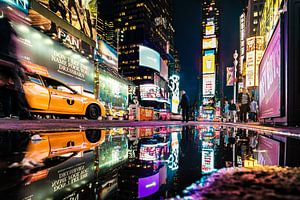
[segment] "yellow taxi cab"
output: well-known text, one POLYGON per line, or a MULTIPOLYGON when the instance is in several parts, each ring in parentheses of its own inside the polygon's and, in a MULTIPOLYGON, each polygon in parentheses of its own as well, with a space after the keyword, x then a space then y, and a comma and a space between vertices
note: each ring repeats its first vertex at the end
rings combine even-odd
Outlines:
POLYGON ((26 98, 32 113, 44 114, 65 115, 80 116, 84 116, 90 119, 96 120, 99 116, 106 117, 105 106, 99 101, 93 98, 82 95, 77 92, 65 84, 55 79, 45 76, 37 74, 28 74, 28 78, 29 80, 24 83, 23 86, 26 98))
POLYGON ((49 158, 66 155, 73 153, 77 153, 89 150, 89 149, 93 149, 105 142, 106 129, 92 129, 90 130, 81 131, 61 132, 57 132, 41 133, 34 135, 31 139, 27 148, 25 158, 31 160, 35 160, 33 161, 41 163, 47 158, 49 158))

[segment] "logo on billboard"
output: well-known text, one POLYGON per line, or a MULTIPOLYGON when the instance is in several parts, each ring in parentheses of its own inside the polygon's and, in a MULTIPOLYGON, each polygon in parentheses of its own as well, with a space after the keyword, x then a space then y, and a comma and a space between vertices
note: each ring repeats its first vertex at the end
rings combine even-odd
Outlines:
POLYGON ((78 50, 80 50, 80 40, 70 34, 66 31, 61 28, 58 28, 58 38, 62 40, 63 42, 69 46, 74 47, 78 50))
POLYGON ((217 38, 215 37, 211 37, 213 38, 204 38, 203 41, 203 49, 208 49, 217 48, 217 38))
POLYGON ((207 55, 203 56, 203 73, 214 73, 215 71, 215 55, 213 54, 209 54, 211 55, 207 55))
POLYGON ((215 95, 215 74, 204 74, 203 77, 203 94, 204 98, 206 96, 210 96, 210 97, 215 95))

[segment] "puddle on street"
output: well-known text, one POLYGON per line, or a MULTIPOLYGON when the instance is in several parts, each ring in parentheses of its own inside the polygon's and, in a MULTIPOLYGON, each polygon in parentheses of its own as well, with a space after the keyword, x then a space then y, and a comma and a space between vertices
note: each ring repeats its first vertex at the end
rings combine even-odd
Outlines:
POLYGON ((220 168, 236 166, 273 165, 283 165, 284 155, 283 151, 285 143, 270 135, 258 135, 256 132, 225 127, 214 126, 181 127, 171 126, 167 127, 114 128, 67 132, 45 132, 41 133, 7 132, 0 134, 0 188, 1 198, 8 199, 39 199, 43 200, 50 199, 76 200, 103 199, 134 199, 138 198, 155 199, 171 198, 183 194, 184 189, 190 185, 220 168))

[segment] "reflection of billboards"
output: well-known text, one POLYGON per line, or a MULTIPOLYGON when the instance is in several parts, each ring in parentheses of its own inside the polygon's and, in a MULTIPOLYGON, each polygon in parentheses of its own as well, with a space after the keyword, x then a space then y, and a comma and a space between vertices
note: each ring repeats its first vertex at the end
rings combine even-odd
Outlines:
POLYGON ((203 49, 208 49, 217 48, 217 38, 215 37, 211 38, 204 38, 203 41, 203 49))
POLYGON ((153 161, 162 160, 166 159, 166 158, 168 151, 168 142, 164 143, 152 144, 141 144, 140 150, 139 157, 140 160, 149 161, 153 161))
POLYGON ((113 76, 108 73, 102 70, 100 71, 99 80, 99 99, 107 103, 111 103, 113 107, 114 106, 121 107, 126 107, 128 104, 128 84, 121 80, 113 76))
POLYGON ((42 68, 47 69, 48 73, 51 77, 55 78, 71 86, 83 86, 84 90, 93 93, 94 91, 94 68, 91 62, 81 55, 71 50, 64 47, 47 36, 40 32, 34 29, 29 26, 24 25, 16 24, 15 29, 19 37, 18 51, 18 55, 21 60, 26 60, 27 66, 33 65, 34 67, 39 66, 42 68))
POLYGON ((203 96, 214 96, 215 94, 215 74, 205 74, 201 77, 203 77, 203 96))
POLYGON ((139 65, 141 66, 150 68, 155 70, 159 72, 160 72, 160 54, 154 50, 150 48, 143 46, 140 45, 139 48, 139 65))
POLYGON ((97 39, 97 40, 95 52, 95 60, 108 66, 116 70, 118 70, 118 55, 116 50, 109 45, 103 40, 98 40, 98 36, 97 39))
POLYGON ((207 55, 203 56, 203 73, 215 73, 215 55, 213 54, 209 54, 211 55, 207 55))
POLYGON ((155 193, 159 190, 159 173, 157 173, 154 175, 143 178, 139 178, 138 181, 138 198, 141 198, 149 196, 155 193))
POLYGON ((212 149, 203 149, 202 152, 202 165, 201 170, 202 168, 202 173, 207 174, 205 173, 210 173, 214 171, 214 150, 212 149))
POLYGON ((279 165, 280 163, 280 142, 269 138, 264 136, 259 136, 258 139, 257 158, 259 164, 264 165, 279 165))
POLYGON ((281 113, 281 89, 280 91, 281 85, 281 62, 280 39, 280 23, 276 29, 265 52, 260 65, 260 74, 259 101, 261 118, 280 117, 281 113))
POLYGON ((145 85, 140 85, 140 94, 141 100, 152 101, 167 101, 168 99, 166 91, 162 90, 164 89, 159 87, 159 86, 152 84, 143 84, 145 85))

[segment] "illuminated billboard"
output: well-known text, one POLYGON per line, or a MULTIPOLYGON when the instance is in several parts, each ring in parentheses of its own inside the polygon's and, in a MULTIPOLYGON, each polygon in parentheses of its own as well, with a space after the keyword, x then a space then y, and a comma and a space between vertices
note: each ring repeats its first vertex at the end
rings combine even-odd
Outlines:
POLYGON ((211 55, 204 55, 203 58, 203 70, 202 72, 203 74, 208 73, 215 73, 215 55, 213 54, 209 54, 211 55))
POLYGON ((246 17, 244 12, 240 17, 240 63, 239 61, 240 69, 240 74, 242 74, 244 70, 244 66, 245 52, 245 43, 246 27, 245 19, 246 17))
POLYGON ((151 176, 146 177, 138 179, 138 198, 141 198, 149 196, 155 193, 159 190, 160 183, 160 179, 159 172, 157 172, 157 173, 151 176))
POLYGON ((126 82, 115 77, 109 73, 102 70, 100 70, 99 79, 99 99, 104 102, 111 104, 112 106, 121 107, 127 107, 128 105, 128 85, 126 82))
POLYGON ((140 45, 139 48, 139 65, 141 66, 150 68, 158 72, 160 72, 160 54, 156 51, 152 49, 145 46, 140 45))
POLYGON ((108 66, 112 68, 117 71, 118 69, 118 55, 116 50, 109 45, 103 40, 100 40, 97 35, 95 53, 95 60, 108 66))
POLYGON ((280 110, 281 104, 281 64, 280 29, 280 24, 278 24, 276 29, 264 54, 260 66, 260 78, 259 97, 260 112, 261 118, 281 117, 281 108, 280 110))
POLYGON ((259 78, 258 76, 259 72, 259 66, 263 53, 264 48, 263 47, 263 37, 259 36, 255 36, 257 37, 253 37, 247 38, 246 43, 246 87, 249 87, 258 86, 259 78))
MULTIPOLYGON (((38 2, 43 6, 50 10, 51 11, 59 17, 65 20, 71 24, 72 26, 86 34, 88 36, 96 40, 96 24, 95 24, 97 16, 97 6, 96 1, 87 0, 83 0, 79 2, 70 0, 68 1, 61 1, 57 2, 52 0, 39 0, 38 2)), ((56 28, 55 24, 51 23, 51 28, 48 30, 55 30, 56 28)))
POLYGON ((205 30, 205 35, 208 35, 206 36, 210 35, 214 35, 215 33, 215 26, 213 25, 206 25, 205 30))
POLYGON ((167 61, 166 61, 162 59, 161 60, 161 65, 160 63, 161 66, 160 75, 164 80, 168 80, 168 68, 167 61))
POLYGON ((15 30, 17 33, 19 38, 18 51, 18 57, 22 60, 26 61, 27 65, 25 66, 31 66, 36 69, 38 65, 40 69, 43 69, 43 73, 44 75, 46 73, 44 70, 47 70, 48 75, 61 81, 71 86, 81 86, 86 91, 92 93, 94 92, 94 68, 93 64, 82 55, 71 50, 63 46, 42 33, 34 29, 29 26, 22 24, 15 24, 15 30))
POLYGON ((168 102, 168 98, 167 91, 166 91, 158 86, 153 84, 143 84, 145 85, 140 85, 140 94, 141 100, 156 101, 168 102))
POLYGON ((28 13, 29 4, 29 0, 0 0, 0 3, 6 3, 13 7, 14 7, 23 12, 28 13))
POLYGON ((172 75, 169 79, 168 86, 172 93, 172 105, 171 103, 172 109, 172 113, 178 113, 179 99, 179 83, 180 77, 177 75, 172 75))
POLYGON ((204 74, 203 77, 203 96, 214 96, 215 94, 215 74, 204 74))
POLYGON ((204 38, 203 41, 203 49, 208 49, 217 48, 217 38, 215 37, 211 37, 213 38, 204 38))
POLYGON ((278 21, 279 21, 279 14, 280 6, 283 1, 284 0, 265 0, 261 18, 259 21, 260 22, 259 27, 260 32, 259 34, 265 38, 265 44, 268 44, 268 42, 270 39, 278 21))

